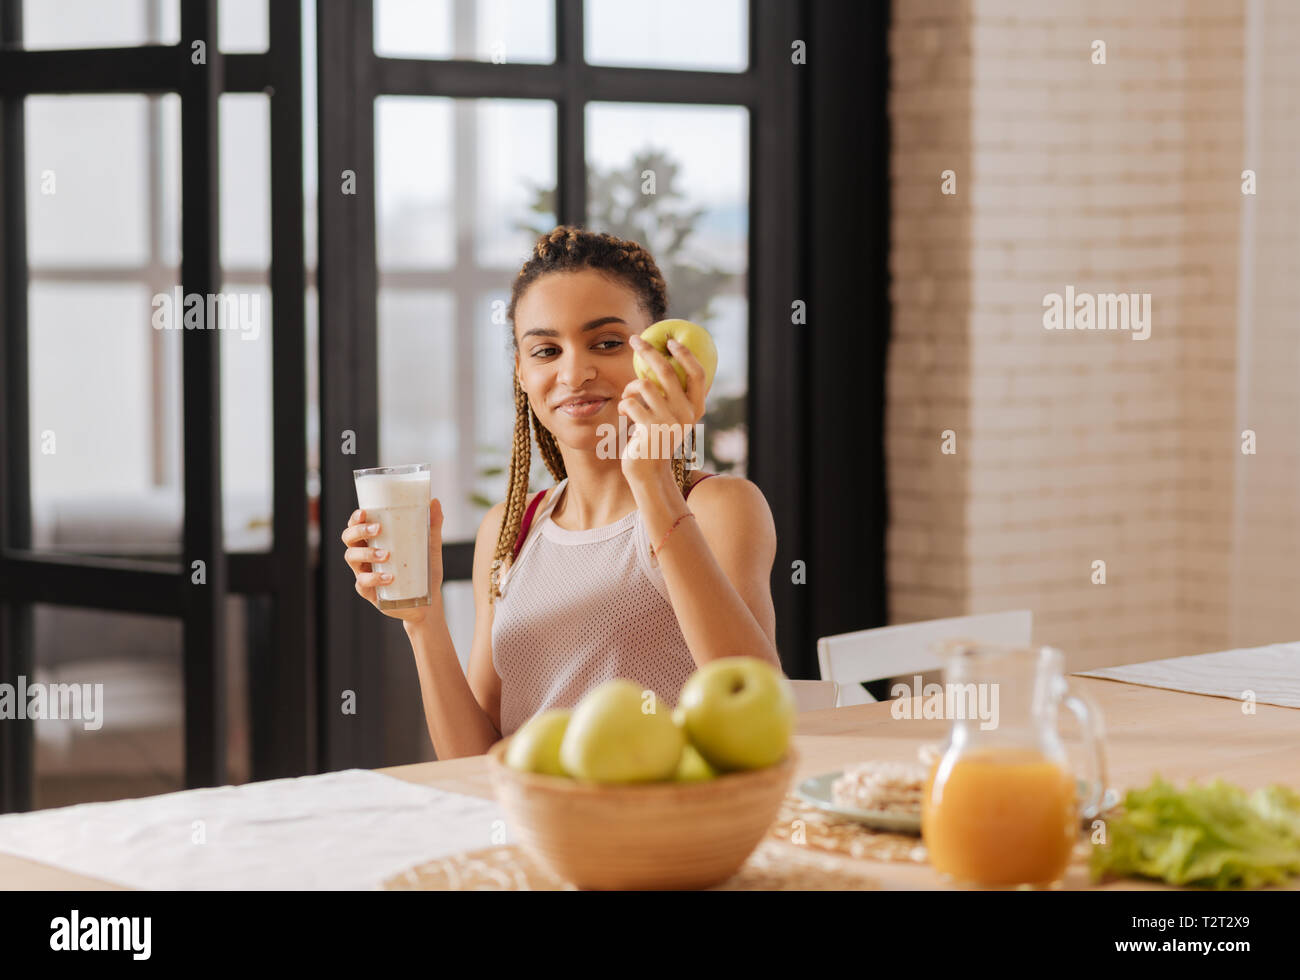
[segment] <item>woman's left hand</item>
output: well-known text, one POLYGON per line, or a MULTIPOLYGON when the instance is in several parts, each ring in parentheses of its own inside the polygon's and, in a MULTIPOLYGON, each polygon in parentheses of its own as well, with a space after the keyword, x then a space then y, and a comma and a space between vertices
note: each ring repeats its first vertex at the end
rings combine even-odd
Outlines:
MULTIPOLYGON (((692 427, 704 416, 707 391, 704 369, 689 349, 674 340, 669 340, 669 351, 686 373, 687 387, 683 390, 677 374, 668 358, 638 336, 633 336, 630 343, 659 380, 637 378, 625 387, 617 412, 636 424, 630 432, 622 459, 622 470, 630 485, 648 485, 671 473, 672 459, 685 440, 692 437, 692 427)), ((703 447, 693 443, 696 452, 703 447)))

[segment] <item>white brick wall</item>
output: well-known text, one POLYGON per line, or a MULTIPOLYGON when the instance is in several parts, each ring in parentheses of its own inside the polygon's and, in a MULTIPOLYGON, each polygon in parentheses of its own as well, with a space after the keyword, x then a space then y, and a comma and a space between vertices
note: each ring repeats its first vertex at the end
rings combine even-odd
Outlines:
POLYGON ((1241 417, 1228 436, 1238 448, 1243 427, 1257 431, 1257 455, 1236 457, 1239 492, 1234 522, 1232 635, 1241 642, 1255 644, 1300 637, 1300 435, 1300 282, 1296 272, 1300 243, 1300 59, 1300 6, 1290 0, 1263 0, 1257 6, 1260 22, 1248 26, 1250 40, 1261 52, 1258 68, 1259 91, 1247 145, 1255 147, 1256 159, 1245 159, 1237 169, 1251 168, 1259 174, 1258 196, 1243 198, 1248 212, 1244 227, 1253 262, 1245 282, 1247 323, 1240 362, 1242 383, 1241 417))
POLYGON ((893 339, 887 381, 886 445, 892 519, 887 538, 891 622, 1023 607, 1034 610, 1036 639, 1064 647, 1072 669, 1218 649, 1257 636, 1300 638, 1294 610, 1300 581, 1296 492, 1300 484, 1300 331, 1294 267, 1300 200, 1294 181, 1300 138, 1299 6, 1268 0, 1270 92, 1261 109, 1270 122, 1260 155, 1277 195, 1257 201, 1256 264, 1249 279, 1255 310, 1248 412, 1269 435, 1269 453, 1248 458, 1246 493, 1238 497, 1240 428, 1236 419, 1246 17, 1244 2, 931 2, 896 3, 892 33, 893 339), (1151 293, 1152 336, 1136 342, 1125 331, 1047 331, 1042 327, 1043 296, 1078 291, 1151 293), (957 432, 957 455, 939 453, 943 429, 957 432), (1107 585, 1090 583, 1092 560, 1107 561, 1107 585), (957 172, 957 195, 939 193, 943 170, 957 172), (1094 39, 1107 42, 1107 65, 1090 63, 1094 39), (1246 521, 1233 509, 1246 498, 1246 521))

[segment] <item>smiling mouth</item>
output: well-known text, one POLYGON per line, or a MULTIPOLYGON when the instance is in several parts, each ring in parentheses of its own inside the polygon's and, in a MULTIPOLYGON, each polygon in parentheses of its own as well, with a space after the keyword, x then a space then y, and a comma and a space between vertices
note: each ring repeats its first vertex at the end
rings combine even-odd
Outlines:
POLYGON ((608 399, 595 399, 587 401, 574 403, 570 403, 559 406, 559 410, 567 414, 580 417, 592 414, 603 408, 608 399))

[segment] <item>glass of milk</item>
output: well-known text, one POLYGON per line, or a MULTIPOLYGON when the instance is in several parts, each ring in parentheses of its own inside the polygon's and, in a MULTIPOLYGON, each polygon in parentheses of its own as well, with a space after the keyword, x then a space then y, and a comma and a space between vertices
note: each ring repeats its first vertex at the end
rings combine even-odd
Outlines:
POLYGON ((380 610, 401 609, 432 605, 429 546, 430 464, 411 464, 353 470, 359 507, 366 512, 366 523, 379 523, 379 532, 367 540, 367 547, 386 550, 389 554, 388 561, 371 563, 376 573, 389 572, 394 576, 390 583, 376 586, 380 610))

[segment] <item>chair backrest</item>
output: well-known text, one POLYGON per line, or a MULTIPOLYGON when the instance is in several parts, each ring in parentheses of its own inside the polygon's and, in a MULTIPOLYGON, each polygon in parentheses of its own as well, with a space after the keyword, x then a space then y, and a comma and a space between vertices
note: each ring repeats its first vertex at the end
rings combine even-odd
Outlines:
POLYGON ((837 706, 838 685, 832 680, 790 680, 797 703, 797 711, 802 712, 832 708, 837 706))
POLYGON ((942 655, 936 648, 938 644, 951 639, 965 639, 994 644, 1027 644, 1031 642, 1032 614, 1028 609, 917 622, 858 631, 821 638, 817 643, 821 679, 838 683, 837 706, 870 703, 874 700, 861 686, 861 682, 922 673, 942 666, 942 655))

